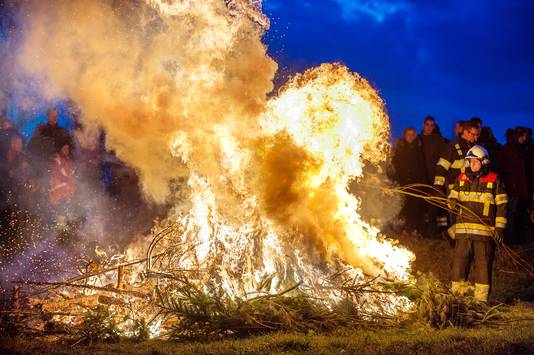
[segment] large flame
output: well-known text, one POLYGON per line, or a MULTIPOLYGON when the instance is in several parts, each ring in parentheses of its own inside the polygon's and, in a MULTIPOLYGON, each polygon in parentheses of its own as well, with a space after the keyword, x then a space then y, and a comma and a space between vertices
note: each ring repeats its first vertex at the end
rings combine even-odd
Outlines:
MULTIPOLYGON (((381 276, 397 280, 407 280, 412 254, 380 236, 377 229, 362 221, 358 213, 359 200, 347 191, 349 181, 361 175, 364 160, 370 164, 384 161, 389 147, 387 141, 389 127, 381 99, 369 83, 340 64, 325 64, 296 77, 283 88, 279 96, 270 100, 261 118, 261 132, 252 132, 247 136, 232 134, 232 127, 221 125, 216 126, 216 145, 223 175, 203 176, 192 167, 188 183, 189 209, 177 208, 170 218, 180 226, 168 242, 188 245, 190 252, 174 266, 178 268, 202 268, 210 271, 202 282, 217 280, 229 295, 240 297, 254 292, 265 277, 271 274, 276 275, 269 291, 278 291, 292 282, 302 282, 312 290, 318 290, 323 278, 334 272, 340 263, 351 265, 360 275, 381 276)), ((174 153, 186 160, 191 147, 185 143, 183 135, 178 135, 172 145, 174 153)))
MULTIPOLYGON (((79 11, 74 14, 78 21, 76 36, 88 41, 84 50, 104 59, 78 63, 79 56, 62 37, 71 35, 67 14, 78 6, 94 14, 101 10, 101 2, 66 2, 57 10, 60 23, 51 34, 53 46, 58 46, 67 65, 56 68, 60 60, 52 53, 44 59, 49 50, 40 44, 46 17, 35 15, 35 25, 25 47, 26 61, 34 71, 45 73, 54 91, 65 92, 80 104, 86 124, 101 126, 108 132, 109 144, 120 157, 138 169, 147 194, 160 201, 169 196, 169 183, 179 177, 186 179, 165 224, 154 229, 155 235, 170 225, 172 230, 154 242, 150 236, 131 246, 119 262, 146 256, 150 242, 151 254, 157 254, 158 250, 176 250, 175 256, 151 263, 149 272, 165 273, 175 270, 201 270, 190 277, 207 290, 223 289, 228 296, 246 298, 258 291, 277 292, 300 281, 303 290, 331 305, 342 298, 334 289, 327 287, 330 275, 341 269, 348 269, 349 276, 361 279, 378 276, 395 280, 408 280, 412 253, 396 245, 359 216, 360 201, 347 191, 349 182, 362 175, 364 164, 376 165, 385 161, 389 151, 389 122, 378 93, 367 81, 341 64, 324 64, 294 77, 271 99, 264 98, 272 86, 273 64, 260 40, 262 31, 269 25, 256 1, 196 1, 146 1, 157 9, 164 31, 153 35, 151 45, 142 44, 145 35, 120 31, 122 24, 115 18, 104 20, 104 25, 118 29, 108 34, 110 42, 93 34, 106 32, 79 11), (136 60, 125 59, 119 64, 114 56, 121 57, 126 44, 132 46, 136 60), (41 54, 41 62, 34 64, 31 53, 41 54), (72 87, 71 77, 80 78, 80 87, 72 87), (108 59, 115 64, 108 68, 108 59)), ((393 308, 405 305, 406 299, 396 296, 368 295, 379 299, 393 308)), ((135 286, 143 282, 144 267, 130 272, 127 283, 135 286)), ((135 310, 148 317, 156 310, 139 303, 135 310)), ((108 281, 96 276, 90 282, 104 286, 108 281)))
MULTIPOLYGON (((363 161, 373 164, 384 162, 388 154, 389 125, 382 102, 377 93, 366 80, 339 64, 324 64, 292 79, 283 89, 280 96, 268 102, 268 110, 262 119, 263 132, 274 135, 286 132, 295 146, 302 150, 308 163, 303 165, 299 157, 299 170, 296 178, 287 187, 295 197, 289 206, 278 199, 272 202, 272 195, 266 198, 274 215, 304 228, 316 238, 323 250, 337 254, 345 261, 372 274, 383 272, 391 273, 396 277, 405 277, 410 253, 392 246, 388 241, 378 242, 378 231, 362 221, 358 213, 359 204, 357 199, 346 191, 349 181, 362 175, 363 161)), ((282 164, 292 164, 284 153, 282 164)), ((270 169, 276 171, 278 167, 272 165, 270 169)), ((278 178, 283 178, 277 171, 278 178)), ((278 182, 269 180, 270 184, 278 182)))

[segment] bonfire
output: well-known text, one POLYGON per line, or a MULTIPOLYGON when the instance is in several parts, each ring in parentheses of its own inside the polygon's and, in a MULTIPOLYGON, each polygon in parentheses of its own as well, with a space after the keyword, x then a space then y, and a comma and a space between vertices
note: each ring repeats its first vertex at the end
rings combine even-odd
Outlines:
POLYGON ((14 292, 13 306, 26 309, 13 321, 30 331, 75 336, 82 340, 122 337, 182 337, 246 335, 275 330, 328 330, 340 326, 399 324, 415 305, 401 290, 415 282, 409 267, 415 255, 381 233, 379 228, 360 217, 361 197, 350 193, 347 186, 354 181, 363 182, 364 167, 382 167, 389 155, 389 121, 378 91, 365 79, 340 63, 324 64, 296 75, 267 99, 276 65, 267 55, 261 37, 270 24, 257 1, 146 1, 139 10, 139 24, 132 26, 128 8, 111 9, 103 2, 66 2, 51 8, 59 24, 51 31, 46 31, 48 13, 38 6, 27 8, 31 22, 22 51, 26 70, 46 76, 50 93, 65 93, 80 105, 86 127, 102 127, 118 156, 138 170, 147 199, 174 203, 166 219, 157 223, 150 234, 136 239, 122 252, 111 256, 103 252, 83 265, 76 276, 60 280, 21 283, 14 292), (84 43, 84 53, 76 52, 77 42, 63 40, 69 35, 84 43), (125 48, 143 60, 128 60, 121 51, 125 48), (80 77, 80 88, 70 85, 70 77, 80 77), (115 29, 96 39, 101 29, 115 29), (140 118, 146 119, 150 126, 140 127, 140 118), (93 26, 95 16, 104 23, 93 26), (87 60, 94 54, 103 60, 87 60), (34 57, 47 59, 31 63, 34 57), (61 71, 55 65, 62 60, 61 71), (45 32, 52 40, 44 41, 45 32), (75 21, 76 31, 69 30, 75 21))

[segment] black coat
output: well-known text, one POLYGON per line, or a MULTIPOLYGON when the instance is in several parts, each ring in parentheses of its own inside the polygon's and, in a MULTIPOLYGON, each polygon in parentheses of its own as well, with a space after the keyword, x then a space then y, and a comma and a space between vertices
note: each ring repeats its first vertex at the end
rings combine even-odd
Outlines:
POLYGON ((441 150, 445 143, 444 139, 441 135, 435 134, 430 135, 426 136, 421 133, 418 137, 420 141, 424 157, 424 161, 427 183, 432 184, 436 173, 436 165, 440 157, 441 150))
POLYGON ((28 145, 28 149, 31 155, 48 161, 53 154, 58 152, 64 144, 72 145, 72 140, 68 131, 64 128, 47 124, 38 126, 37 130, 28 145))
POLYGON ((397 143, 392 162, 395 169, 395 180, 399 182, 399 184, 404 185, 416 183, 426 183, 426 176, 423 151, 419 141, 417 140, 409 145, 405 140, 401 140, 397 143))
POLYGON ((505 188, 507 192, 510 196, 525 199, 529 198, 529 190, 528 161, 526 146, 515 143, 508 143, 503 146, 497 161, 497 169, 504 182, 505 188))
POLYGON ((497 161, 502 147, 496 140, 492 139, 485 139, 481 137, 477 140, 477 144, 482 146, 488 151, 490 162, 490 168, 493 172, 497 170, 497 161))

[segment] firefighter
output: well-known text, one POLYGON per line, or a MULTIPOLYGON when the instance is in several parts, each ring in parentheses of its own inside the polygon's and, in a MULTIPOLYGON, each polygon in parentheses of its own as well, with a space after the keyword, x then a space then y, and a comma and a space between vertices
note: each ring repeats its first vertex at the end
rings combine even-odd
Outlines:
POLYGON ((465 159, 470 165, 458 177, 452 188, 448 197, 449 206, 457 212, 454 217, 455 222, 450 229, 450 235, 456 240, 452 271, 452 291, 459 294, 465 294, 470 286, 466 281, 473 260, 473 277, 475 284, 474 294, 476 301, 487 302, 490 289, 492 265, 496 242, 502 243, 506 222, 506 209, 508 198, 499 177, 489 169, 489 157, 486 149, 476 144, 467 153, 465 159))
MULTIPOLYGON (((454 140, 446 144, 440 154, 440 157, 436 165, 436 174, 434 178, 434 187, 447 195, 450 190, 453 186, 455 181, 465 167, 465 155, 476 141, 479 135, 479 128, 473 123, 468 121, 463 124, 463 129, 461 135, 454 140)), ((437 216, 437 225, 439 230, 444 231, 449 226, 447 215, 443 214, 437 216)))

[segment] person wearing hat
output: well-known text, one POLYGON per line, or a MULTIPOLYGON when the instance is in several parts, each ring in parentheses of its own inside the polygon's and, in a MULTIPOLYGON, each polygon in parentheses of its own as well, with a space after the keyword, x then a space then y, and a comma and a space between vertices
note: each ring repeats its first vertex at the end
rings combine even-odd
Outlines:
POLYGON ((466 167, 456 180, 448 196, 448 202, 453 214, 454 223, 448 233, 456 240, 453 261, 451 290, 457 294, 463 295, 471 288, 467 282, 470 267, 473 262, 473 273, 472 278, 475 283, 474 296, 477 301, 487 302, 490 290, 493 259, 496 243, 502 243, 507 221, 506 216, 506 211, 508 199, 501 181, 497 174, 489 170, 489 156, 487 150, 479 145, 474 145, 465 155, 466 167))

